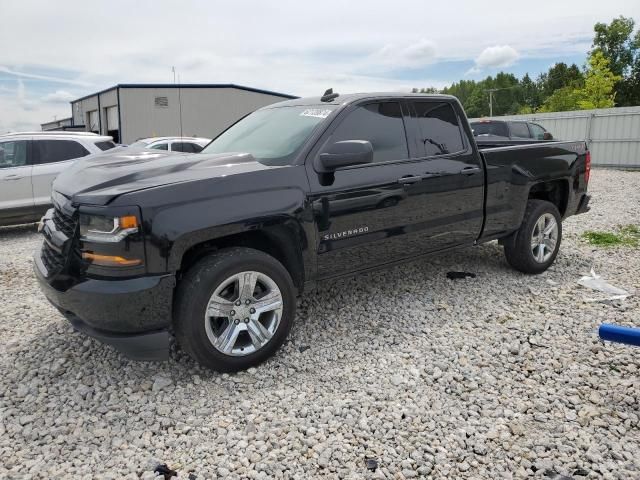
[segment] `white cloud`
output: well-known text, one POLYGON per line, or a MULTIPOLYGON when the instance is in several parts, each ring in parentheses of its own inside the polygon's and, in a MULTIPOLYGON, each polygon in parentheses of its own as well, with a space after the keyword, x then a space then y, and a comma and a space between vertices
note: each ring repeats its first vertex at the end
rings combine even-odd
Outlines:
POLYGON ((388 70, 391 68, 419 68, 433 63, 436 58, 436 46, 434 42, 421 38, 418 42, 402 45, 388 44, 383 47, 365 60, 366 65, 373 70, 388 70))
POLYGON ((332 86, 342 93, 371 90, 401 90, 432 85, 438 87, 460 79, 461 74, 451 73, 451 78, 418 76, 419 69, 441 61, 463 61, 480 69, 509 61, 509 55, 484 52, 475 57, 484 46, 507 46, 523 56, 562 61, 564 55, 586 54, 596 21, 611 21, 613 11, 640 19, 640 1, 614 0, 591 2, 585 10, 583 0, 541 0, 536 9, 514 9, 511 0, 492 0, 488 17, 487 3, 470 0, 425 3, 419 0, 395 0, 395 10, 405 12, 400 23, 390 13, 387 0, 370 0, 364 9, 361 3, 332 0, 301 2, 294 0, 226 2, 219 3, 183 0, 179 6, 168 0, 154 0, 152 9, 147 2, 68 0, 64 2, 23 1, 2 3, 3 18, 9 19, 0 29, 0 45, 12 45, 0 50, 0 129, 30 121, 34 127, 55 115, 69 116, 69 105, 52 102, 66 91, 77 97, 120 83, 172 82, 171 66, 175 64, 183 82, 204 83, 234 83, 299 95, 317 95, 332 86), (21 78, 28 89, 21 102, 16 99, 15 78, 21 78), (119 11, 118 22, 106 21, 119 11), (334 21, 332 13, 349 22, 334 21))
POLYGON ((62 83, 81 86, 88 86, 87 82, 76 81, 69 79, 62 78, 53 76, 33 74, 29 73, 12 70, 12 69, 5 66, 0 65, 0 73, 6 74, 20 78, 39 80, 48 81, 46 82, 62 83))
POLYGON ((467 74, 476 73, 488 68, 503 68, 514 64, 520 56, 519 52, 509 45, 499 45, 485 48, 476 58, 474 67, 468 70, 467 74))
POLYGON ((61 90, 56 90, 56 91, 48 94, 42 97, 42 101, 46 102, 55 103, 63 103, 67 104, 71 101, 79 97, 67 91, 61 90))

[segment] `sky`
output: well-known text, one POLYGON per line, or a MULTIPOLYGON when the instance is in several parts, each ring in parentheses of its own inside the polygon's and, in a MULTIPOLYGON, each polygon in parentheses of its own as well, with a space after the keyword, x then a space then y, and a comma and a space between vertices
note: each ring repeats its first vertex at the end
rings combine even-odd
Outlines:
POLYGON ((369 91, 408 91, 415 87, 443 87, 461 79, 480 79, 503 70, 521 77, 527 71, 533 78, 558 61, 583 65, 593 37, 593 25, 622 15, 640 20, 640 0, 540 0, 523 4, 520 10, 513 1, 465 0, 431 2, 414 0, 318 1, 291 0, 177 1, 67 0, 63 2, 20 0, 0 0, 0 131, 39 130, 41 123, 72 115, 69 101, 120 83, 172 83, 174 66, 182 83, 232 83, 301 96, 319 95, 331 87, 342 93, 369 91))

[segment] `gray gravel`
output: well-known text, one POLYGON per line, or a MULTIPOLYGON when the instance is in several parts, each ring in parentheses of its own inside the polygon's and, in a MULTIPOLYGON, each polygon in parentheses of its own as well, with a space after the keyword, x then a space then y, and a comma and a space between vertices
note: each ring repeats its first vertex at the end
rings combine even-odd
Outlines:
POLYGON ((549 477, 552 471, 575 478, 639 478, 640 458, 638 348, 598 343, 594 329, 603 321, 640 325, 638 295, 619 302, 584 302, 594 294, 575 283, 592 268, 616 286, 640 293, 640 251, 628 248, 598 250, 578 238, 585 229, 608 229, 620 224, 640 224, 640 173, 596 170, 592 176, 593 210, 565 222, 565 237, 558 261, 547 273, 532 278, 510 270, 496 242, 386 271, 326 285, 302 298, 291 338, 275 358, 256 369, 230 376, 205 371, 178 351, 167 364, 130 362, 109 348, 75 333, 41 295, 33 278, 31 253, 40 240, 31 227, 0 230, 0 478, 154 478, 154 465, 165 462, 186 479, 191 471, 199 478, 498 478, 549 477), (476 272, 477 278, 453 281, 445 278, 448 270, 476 272))

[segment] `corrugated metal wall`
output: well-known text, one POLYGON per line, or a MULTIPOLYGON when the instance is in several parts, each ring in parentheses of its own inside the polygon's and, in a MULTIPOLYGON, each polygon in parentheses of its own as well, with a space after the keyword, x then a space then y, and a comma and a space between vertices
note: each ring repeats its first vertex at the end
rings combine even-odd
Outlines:
POLYGON ((180 135, 181 129, 185 136, 197 136, 213 138, 239 119, 256 109, 287 99, 279 96, 233 88, 185 88, 179 89, 174 87, 168 88, 150 88, 120 87, 120 108, 122 136, 121 142, 131 143, 140 138, 148 137, 180 135), (155 102, 155 97, 165 97, 166 106, 158 106, 155 102))
POLYGON ((498 120, 523 120, 536 122, 552 133, 556 139, 571 140, 584 140, 588 142, 594 165, 627 168, 640 168, 640 107, 620 107, 616 108, 576 111, 493 117, 498 120))

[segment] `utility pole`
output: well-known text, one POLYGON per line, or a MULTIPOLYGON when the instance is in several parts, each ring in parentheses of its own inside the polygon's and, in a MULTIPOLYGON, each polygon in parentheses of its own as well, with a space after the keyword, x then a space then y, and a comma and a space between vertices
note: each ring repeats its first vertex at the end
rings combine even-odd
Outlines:
POLYGON ((501 89, 489 89, 487 90, 489 93, 489 101, 490 113, 490 117, 494 116, 493 115, 493 93, 501 89))

